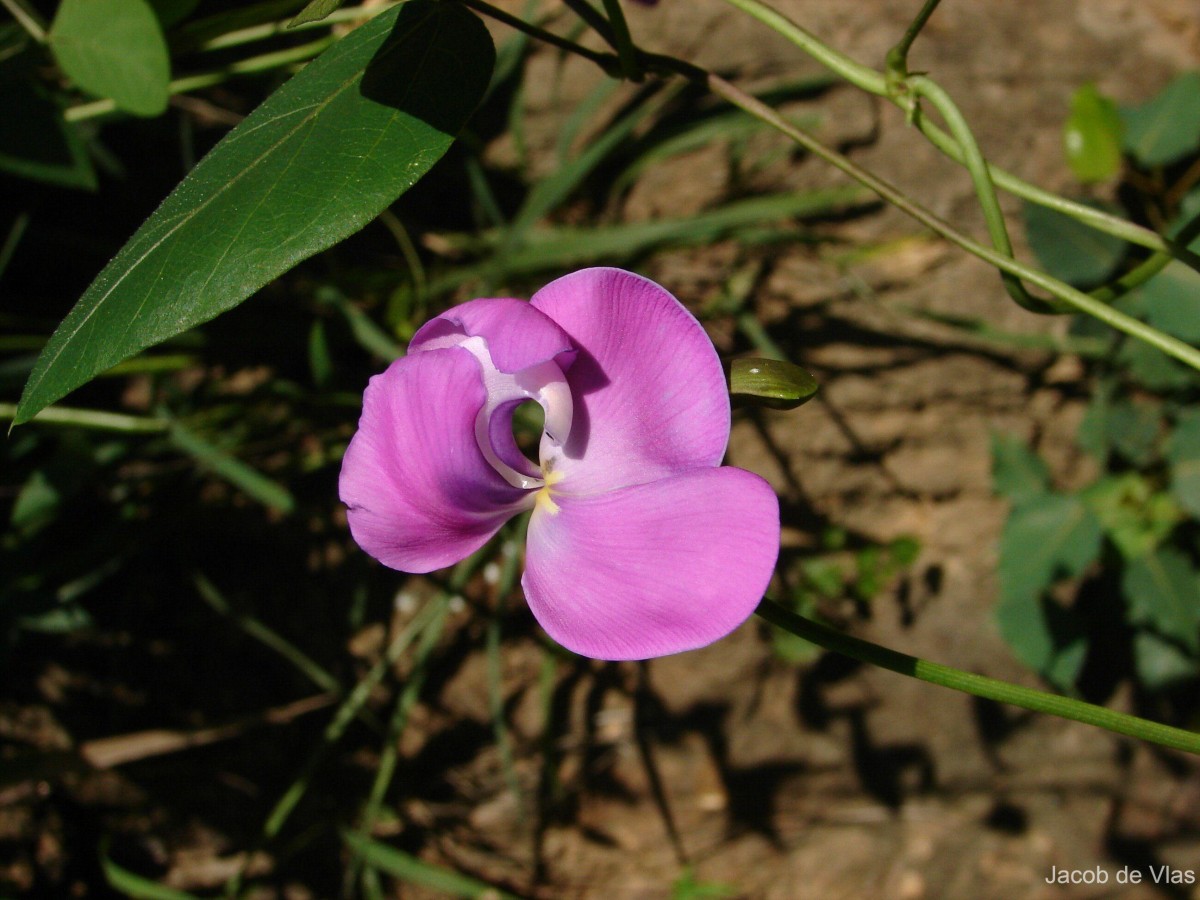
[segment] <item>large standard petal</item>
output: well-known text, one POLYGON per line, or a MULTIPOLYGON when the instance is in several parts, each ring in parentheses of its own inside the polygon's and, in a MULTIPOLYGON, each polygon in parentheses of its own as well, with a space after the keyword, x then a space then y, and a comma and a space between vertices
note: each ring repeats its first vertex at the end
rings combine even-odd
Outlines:
POLYGON ((526 301, 506 298, 484 298, 465 302, 448 310, 426 323, 417 331, 409 345, 409 353, 458 344, 465 337, 478 336, 484 338, 493 363, 501 372, 512 374, 552 359, 565 371, 573 359, 573 345, 561 327, 526 301))
POLYGON ((777 497, 763 479, 741 469, 725 467, 698 469, 655 482, 585 497, 555 493, 538 501, 529 526, 523 589, 534 616, 554 640, 579 654, 600 659, 645 659, 704 646, 728 634, 751 614, 768 586, 779 550, 779 517, 777 497))
POLYGON ((485 459, 476 440, 476 416, 486 400, 479 363, 466 349, 449 348, 408 355, 392 364, 385 372, 372 378, 365 393, 359 428, 346 451, 339 481, 339 494, 347 507, 351 535, 366 552, 389 567, 410 572, 428 572, 460 561, 485 543, 509 517, 532 502, 533 494, 510 486, 485 459))
POLYGON ((584 494, 653 481, 688 469, 718 465, 724 453, 730 430, 730 407, 724 376, 716 351, 701 325, 670 293, 650 280, 617 268, 592 268, 561 277, 536 293, 530 303, 561 326, 579 352, 567 376, 575 403, 572 432, 553 468, 560 472, 562 492, 584 494))

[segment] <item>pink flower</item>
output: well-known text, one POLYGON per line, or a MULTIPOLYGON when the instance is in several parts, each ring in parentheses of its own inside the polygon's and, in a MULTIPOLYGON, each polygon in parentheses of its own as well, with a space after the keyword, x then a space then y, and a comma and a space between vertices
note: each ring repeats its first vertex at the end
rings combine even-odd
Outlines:
POLYGON ((354 538, 364 550, 390 568, 425 573, 460 561, 479 548, 512 516, 532 508, 522 585, 533 614, 553 639, 579 654, 602 659, 642 659, 700 647, 727 635, 753 612, 770 579, 778 553, 778 501, 765 480, 741 469, 720 466, 730 434, 729 400, 720 362, 701 325, 671 294, 646 278, 614 268, 594 268, 563 276, 536 293, 532 300, 480 299, 461 304, 425 324, 413 338, 407 355, 370 380, 358 429, 346 452, 339 487, 354 538), (546 413, 538 466, 518 451, 512 432, 512 413, 519 404, 532 398, 546 413))

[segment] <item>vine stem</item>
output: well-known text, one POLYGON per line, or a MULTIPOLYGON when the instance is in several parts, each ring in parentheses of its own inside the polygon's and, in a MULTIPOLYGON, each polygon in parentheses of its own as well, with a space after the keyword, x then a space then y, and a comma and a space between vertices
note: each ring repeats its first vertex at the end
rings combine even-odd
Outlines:
POLYGON ((1025 265, 974 240, 905 195, 891 184, 858 166, 849 159, 795 126, 770 107, 719 76, 688 64, 681 66, 670 58, 654 57, 655 61, 691 78, 700 80, 714 93, 770 125, 806 149, 869 188, 885 200, 957 246, 1004 272, 1033 284, 1065 302, 1078 311, 1086 313, 1120 331, 1152 345, 1200 372, 1200 351, 1189 345, 1107 305, 1103 302, 1044 273, 1025 265))
MULTIPOLYGON (((792 124, 771 107, 712 72, 674 57, 655 54, 641 54, 641 61, 656 73, 682 75, 778 130, 815 155, 856 180, 945 239, 1015 279, 1022 279, 1039 287, 1077 311, 1085 313, 1122 332, 1147 343, 1200 372, 1200 350, 1111 307, 1107 303, 972 239, 886 182, 792 124)), ((760 10, 771 22, 780 22, 801 38, 806 35, 819 58, 827 59, 838 74, 853 73, 852 83, 883 84, 884 76, 850 61, 756 0, 726 0, 740 8, 760 10)), ((1082 205, 1058 198, 1057 209, 1071 216, 1082 210, 1087 216, 1076 216, 1103 230, 1117 233, 1100 223, 1110 219, 1117 224, 1149 235, 1153 241, 1133 241, 1185 260, 1189 255, 1200 263, 1200 256, 1172 251, 1174 246, 1153 232, 1082 205)), ((1141 266, 1114 287, 1108 288, 1106 299, 1146 279, 1169 260, 1157 258, 1141 266)), ((610 54, 585 54, 612 75, 617 59, 610 54)), ((462 0, 465 4, 490 15, 497 11, 483 0, 462 0)), ((999 179, 999 173, 980 158, 975 162, 987 178, 999 179)), ((513 27, 531 34, 533 26, 519 20, 505 20, 513 27)), ((952 136, 940 132, 959 155, 954 158, 963 161, 962 151, 952 136)), ((1001 219, 1002 241, 1007 244, 1007 231, 1001 219)), ((914 103, 911 93, 905 95, 908 104, 914 103)), ((927 122, 924 117, 916 116, 917 123, 927 122)))
MULTIPOLYGON (((900 87, 912 92, 913 104, 909 112, 913 121, 923 116, 917 98, 925 98, 937 109, 947 124, 963 155, 963 163, 971 177, 994 250, 1012 259, 1014 254, 1006 223, 988 167, 977 142, 966 120, 948 93, 932 80, 922 75, 905 75, 900 87)), ((1061 304, 1054 304, 1032 296, 1016 276, 1002 272, 1001 277, 1006 290, 1017 303, 1032 312, 1061 312, 1070 310, 1061 304)))
MULTIPOLYGON (((1200 256, 1149 229, 1091 207, 1057 196, 987 163, 987 174, 998 187, 1021 198, 1070 216, 1092 227, 1153 251, 1169 253, 1200 270, 1200 256)), ((846 80, 863 90, 885 99, 906 111, 907 96, 895 94, 886 76, 829 47, 813 34, 760 0, 725 0, 730 4, 763 23, 846 80)), ((960 164, 966 164, 963 152, 955 138, 928 119, 918 118, 913 124, 941 152, 960 164)))
POLYGON ((1200 734, 1151 721, 1071 698, 1017 685, 904 654, 846 634, 801 616, 768 598, 764 598, 755 612, 767 622, 824 648, 863 662, 934 684, 983 698, 1092 725, 1109 731, 1195 754, 1200 754, 1200 734))
POLYGON ((609 54, 595 51, 510 14, 483 0, 459 0, 463 5, 492 18, 499 22, 548 44, 580 56, 594 63, 611 76, 619 77, 620 72, 617 58, 609 54))
POLYGON ((912 44, 923 28, 932 14, 940 4, 941 0, 925 0, 924 5, 901 39, 887 54, 887 71, 899 77, 904 77, 908 76, 907 57, 912 44))

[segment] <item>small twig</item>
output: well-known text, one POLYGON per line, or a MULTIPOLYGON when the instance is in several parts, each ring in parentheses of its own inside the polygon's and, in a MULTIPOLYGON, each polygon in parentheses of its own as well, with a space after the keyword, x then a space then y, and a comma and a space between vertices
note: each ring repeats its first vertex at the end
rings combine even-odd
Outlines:
POLYGON ((0 5, 4 6, 16 20, 21 27, 39 44, 47 44, 48 27, 38 12, 22 0, 0 0, 0 5))
POLYGON ((78 752, 87 763, 98 769, 107 769, 153 757, 160 756, 235 738, 253 728, 269 725, 286 724, 303 715, 329 706, 337 700, 337 694, 326 692, 266 710, 258 714, 228 724, 201 729, 187 730, 155 729, 87 741, 79 746, 78 752))

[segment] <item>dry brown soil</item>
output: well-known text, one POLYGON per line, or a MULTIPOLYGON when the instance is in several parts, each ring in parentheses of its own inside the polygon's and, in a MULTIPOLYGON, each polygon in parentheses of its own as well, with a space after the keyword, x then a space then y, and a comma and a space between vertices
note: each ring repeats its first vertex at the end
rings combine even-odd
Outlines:
MULTIPOLYGON (((798 667, 775 659, 753 621, 717 646, 640 666, 589 664, 560 669, 553 744, 541 745, 540 643, 513 639, 502 657, 515 760, 508 774, 490 732, 484 654, 466 654, 433 700, 415 710, 401 752, 443 788, 397 800, 402 818, 378 836, 517 892, 545 898, 667 898, 684 870, 746 898, 1200 897, 1196 889, 1117 885, 1117 872, 1168 865, 1200 875, 1200 770, 1193 762, 1076 724, 1024 715, 889 673, 823 660, 798 667), (1069 889, 1045 883, 1052 870, 1098 870, 1109 883, 1069 889)), ((1077 360, 977 340, 914 315, 914 309, 978 318, 1012 333, 1061 333, 1065 322, 1031 316, 1007 300, 993 270, 928 237, 917 224, 891 209, 820 226, 835 241, 750 251, 730 244, 654 257, 645 270, 696 308, 719 294, 735 270, 756 265, 752 307, 777 341, 820 379, 821 398, 799 410, 736 419, 729 461, 767 476, 783 501, 785 560, 813 550, 820 527, 836 524, 864 542, 914 535, 923 547, 915 565, 866 608, 848 603, 825 611, 863 636, 906 652, 1021 683, 1039 684, 1008 652, 992 622, 997 540, 1007 506, 990 491, 989 435, 996 429, 1034 439, 1064 485, 1088 477, 1087 464, 1072 447, 1083 397, 1077 360)), ((1185 0, 946 0, 913 50, 912 68, 929 72, 957 98, 991 161, 1052 190, 1072 187, 1059 148, 1059 130, 1072 91, 1088 79, 1126 103, 1149 97, 1176 72, 1200 64, 1200 5, 1185 0)), ((824 113, 819 133, 962 229, 983 233, 968 178, 907 127, 900 114, 844 86, 811 102, 824 113)), ((797 49, 719 0, 662 0, 656 8, 631 8, 631 24, 642 43, 728 72, 750 85, 819 69, 797 49)), ((779 0, 779 7, 835 47, 876 66, 918 5, 914 0, 779 0)), ((702 209, 727 192, 726 148, 713 146, 650 171, 628 196, 621 214, 633 220, 702 209)), ((531 66, 529 142, 534 151, 551 148, 562 119, 595 84, 595 70, 545 53, 531 66)), ((209 890, 230 872, 232 847, 205 824, 153 851, 167 884, 209 890)), ((844 179, 816 160, 784 155, 752 175, 762 190, 842 184, 844 179)), ((81 803, 103 806, 121 776, 94 777, 81 803)), ((725 352, 746 347, 719 323, 712 335, 725 352)), ((311 896, 300 877, 279 883, 280 896, 311 896)), ((436 896, 408 886, 398 896, 436 896)))

